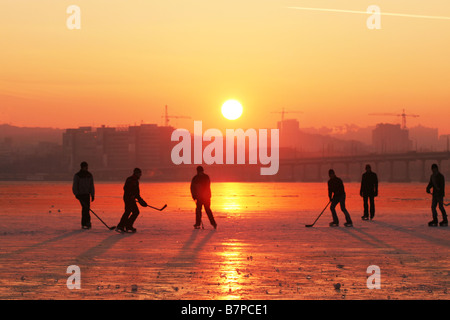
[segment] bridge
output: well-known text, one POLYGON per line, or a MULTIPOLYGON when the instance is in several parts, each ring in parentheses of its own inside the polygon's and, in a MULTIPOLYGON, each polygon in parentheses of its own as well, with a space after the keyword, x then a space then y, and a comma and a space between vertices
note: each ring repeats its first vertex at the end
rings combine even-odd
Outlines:
MULTIPOLYGON (((431 163, 437 163, 441 171, 448 177, 450 176, 450 151, 443 152, 416 152, 381 154, 367 154, 361 155, 308 157, 287 159, 280 159, 278 174, 271 176, 260 176, 261 164, 254 165, 244 164, 217 164, 209 165, 205 168, 215 182, 220 181, 235 181, 272 182, 281 181, 316 182, 328 180, 328 171, 331 167, 336 170, 337 175, 347 181, 360 181, 365 165, 369 163, 382 181, 395 182, 427 181, 431 172, 431 163)), ((143 181, 189 181, 196 172, 197 164, 177 165, 172 164, 161 166, 149 167, 141 166, 145 173, 143 181)), ((130 174, 131 168, 97 168, 95 173, 98 180, 116 180, 121 181, 130 174)))
POLYGON ((428 174, 431 173, 430 162, 437 163, 442 172, 446 170, 442 166, 443 161, 450 160, 450 151, 440 152, 413 152, 403 153, 379 154, 353 155, 346 156, 326 157, 298 158, 280 160, 280 169, 283 168, 285 179, 289 180, 289 176, 294 180, 306 181, 307 180, 313 180, 320 181, 324 174, 323 171, 338 166, 342 167, 344 171, 339 174, 344 177, 350 177, 350 167, 355 166, 360 175, 364 170, 366 164, 371 164, 373 172, 378 172, 382 165, 384 170, 388 164, 387 180, 391 182, 398 181, 407 182, 411 182, 411 167, 415 163, 415 171, 419 171, 418 181, 426 181, 428 174), (395 174, 398 170, 399 166, 403 167, 404 176, 400 178, 395 178, 395 174))

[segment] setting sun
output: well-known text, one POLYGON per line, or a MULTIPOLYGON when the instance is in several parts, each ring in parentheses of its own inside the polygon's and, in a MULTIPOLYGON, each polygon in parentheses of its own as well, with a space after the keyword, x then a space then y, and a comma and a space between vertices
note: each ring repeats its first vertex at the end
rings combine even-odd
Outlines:
POLYGON ((235 120, 239 118, 242 114, 243 110, 241 103, 235 100, 227 100, 222 106, 222 113, 225 118, 229 120, 235 120))

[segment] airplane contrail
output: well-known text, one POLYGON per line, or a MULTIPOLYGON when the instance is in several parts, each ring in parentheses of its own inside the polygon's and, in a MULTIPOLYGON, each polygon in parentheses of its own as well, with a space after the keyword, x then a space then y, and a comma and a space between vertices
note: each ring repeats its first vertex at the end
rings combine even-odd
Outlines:
MULTIPOLYGON (((302 10, 313 11, 334 12, 344 13, 363 14, 370 15, 375 14, 375 13, 364 11, 349 10, 335 9, 317 8, 301 7, 286 7, 290 9, 302 10)), ((385 16, 394 16, 403 17, 418 18, 431 19, 446 20, 450 20, 450 17, 442 16, 434 16, 420 15, 408 14, 398 13, 380 12, 380 15, 385 16)))

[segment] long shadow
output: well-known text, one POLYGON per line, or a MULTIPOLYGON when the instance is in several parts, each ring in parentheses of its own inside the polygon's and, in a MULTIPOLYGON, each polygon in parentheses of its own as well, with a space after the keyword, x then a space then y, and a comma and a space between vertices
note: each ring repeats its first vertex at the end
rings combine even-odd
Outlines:
POLYGON ((57 236, 44 241, 39 243, 33 244, 25 248, 19 249, 12 252, 1 254, 0 255, 0 259, 5 258, 7 258, 13 255, 24 253, 46 245, 55 242, 57 242, 66 238, 83 233, 85 231, 81 229, 80 230, 76 230, 57 236))
POLYGON ((372 223, 398 231, 414 236, 414 237, 422 239, 433 243, 437 245, 448 247, 450 247, 450 242, 449 240, 436 238, 425 234, 419 233, 416 231, 406 229, 403 227, 396 225, 392 225, 384 222, 378 221, 372 221, 372 223))
POLYGON ((180 250, 177 256, 172 259, 165 265, 169 267, 188 266, 194 264, 196 258, 205 245, 211 238, 215 234, 215 230, 210 230, 203 238, 200 242, 198 242, 195 246, 191 248, 192 245, 195 241, 198 236, 203 231, 197 230, 193 230, 192 234, 187 241, 180 250))
POLYGON ((362 243, 367 244, 375 248, 380 249, 389 249, 394 250, 399 253, 405 254, 409 254, 409 253, 403 250, 388 244, 379 239, 374 236, 367 233, 357 228, 336 228, 340 231, 346 234, 351 236, 356 239, 362 243), (354 232, 358 232, 370 238, 372 241, 366 239, 356 234, 354 232))
MULTIPOLYGON (((412 266, 414 269, 419 270, 423 272, 430 272, 429 264, 430 260, 425 257, 416 255, 388 244, 372 235, 357 228, 354 228, 353 231, 359 232, 368 237, 372 239, 381 245, 381 247, 374 244, 375 243, 368 242, 364 239, 354 234, 349 230, 340 230, 354 237, 360 241, 371 245, 379 249, 389 249, 394 251, 388 254, 400 261, 401 265, 408 261, 413 263, 412 266)), ((405 232, 412 235, 416 236, 416 234, 412 231, 404 229, 401 227, 390 225, 386 223, 374 221, 370 223, 376 223, 382 226, 385 226, 397 230, 405 232)), ((423 235, 422 235, 425 239, 433 242, 437 241, 437 239, 423 235)))
POLYGON ((115 244, 126 237, 134 235, 121 234, 123 235, 113 234, 103 240, 95 246, 90 248, 82 253, 77 257, 75 259, 76 262, 86 264, 90 264, 93 260, 95 258, 100 256, 111 248, 115 244))
POLYGON ((391 245, 379 239, 373 235, 366 232, 358 228, 349 228, 352 230, 346 229, 339 229, 342 231, 350 235, 363 243, 369 244, 371 246, 378 249, 387 249, 394 250, 398 253, 405 254, 410 254, 409 252, 405 251, 404 250, 391 245), (373 242, 369 240, 363 238, 353 233, 354 232, 358 232, 364 235, 372 240, 373 242))

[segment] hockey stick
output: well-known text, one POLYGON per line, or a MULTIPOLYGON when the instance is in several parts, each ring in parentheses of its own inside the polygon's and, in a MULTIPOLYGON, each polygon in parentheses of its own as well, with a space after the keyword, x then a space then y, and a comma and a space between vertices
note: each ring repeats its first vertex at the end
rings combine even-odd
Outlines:
MULTIPOLYGON (((198 225, 198 228, 197 228, 195 224, 194 227, 197 229, 201 229, 200 228, 200 226, 202 230, 206 229, 204 227, 204 225, 202 221, 201 220, 201 225, 198 225)), ((197 204, 197 199, 193 199, 196 204, 197 204)))
POLYGON ((94 211, 90 209, 90 210, 103 224, 110 230, 112 230, 116 228, 116 226, 109 227, 94 211))
POLYGON ((158 208, 148 205, 147 206, 151 208, 159 211, 163 211, 167 206, 167 204, 165 204, 162 208, 158 208))
MULTIPOLYGON (((167 206, 167 204, 165 204, 162 208, 158 208, 151 206, 147 204, 146 206, 141 205, 144 207, 149 207, 156 210, 161 211, 163 211, 167 206)), ((135 201, 138 203, 139 203, 139 201, 135 201)))
POLYGON ((313 227, 318 220, 324 212, 328 206, 331 202, 331 199, 327 204, 325 208, 324 208, 320 214, 316 219, 313 224, 307 225, 304 226, 306 227, 313 227))
MULTIPOLYGON (((444 206, 450 206, 450 203, 443 203, 444 206)), ((430 194, 433 198, 433 194, 431 193, 430 194)))
MULTIPOLYGON (((110 230, 112 230, 116 228, 116 226, 110 227, 96 214, 93 210, 89 208, 90 212, 92 212, 106 227, 110 230)), ((84 205, 87 203, 83 202, 84 205)))

